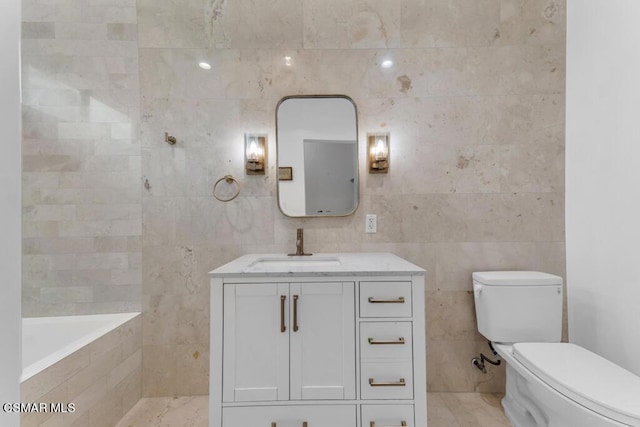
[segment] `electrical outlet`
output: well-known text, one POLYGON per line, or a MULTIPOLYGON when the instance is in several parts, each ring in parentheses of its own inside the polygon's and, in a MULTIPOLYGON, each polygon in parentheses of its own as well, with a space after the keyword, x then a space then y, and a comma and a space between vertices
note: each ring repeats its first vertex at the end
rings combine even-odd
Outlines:
POLYGON ((365 232, 368 233, 376 233, 377 231, 377 215, 373 214, 368 214, 366 215, 365 224, 365 232))

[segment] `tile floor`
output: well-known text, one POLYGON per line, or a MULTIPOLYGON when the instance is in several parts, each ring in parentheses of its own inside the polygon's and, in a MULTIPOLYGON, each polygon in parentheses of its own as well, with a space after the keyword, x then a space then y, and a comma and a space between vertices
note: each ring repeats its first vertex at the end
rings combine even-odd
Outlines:
MULTIPOLYGON (((501 396, 492 394, 468 393, 428 393, 428 419, 429 427, 511 427, 503 413, 500 403, 501 396)), ((123 418, 115 427, 208 427, 208 396, 195 396, 193 397, 161 398, 142 398, 123 418)))

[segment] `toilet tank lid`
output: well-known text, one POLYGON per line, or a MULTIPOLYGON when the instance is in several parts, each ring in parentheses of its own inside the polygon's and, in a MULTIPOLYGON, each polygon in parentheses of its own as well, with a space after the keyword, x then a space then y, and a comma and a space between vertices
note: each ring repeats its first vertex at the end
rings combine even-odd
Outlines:
POLYGON ((560 285, 564 282, 561 277, 543 272, 531 271, 488 271, 484 272, 474 272, 472 275, 473 280, 486 285, 494 285, 499 286, 512 285, 510 286, 518 285, 541 286, 560 285))

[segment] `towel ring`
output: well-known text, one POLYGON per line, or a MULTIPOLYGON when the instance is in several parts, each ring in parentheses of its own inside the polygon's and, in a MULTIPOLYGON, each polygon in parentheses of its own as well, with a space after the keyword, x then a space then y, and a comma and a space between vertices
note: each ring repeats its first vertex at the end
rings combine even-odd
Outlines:
POLYGON ((213 189, 213 194, 216 199, 223 202, 228 202, 233 200, 239 195, 240 191, 240 186, 237 180, 231 175, 226 175, 221 178, 214 184, 213 189), (229 198, 224 198, 220 197, 217 193, 217 186, 223 181, 229 184, 235 184, 236 188, 235 194, 234 194, 229 198))

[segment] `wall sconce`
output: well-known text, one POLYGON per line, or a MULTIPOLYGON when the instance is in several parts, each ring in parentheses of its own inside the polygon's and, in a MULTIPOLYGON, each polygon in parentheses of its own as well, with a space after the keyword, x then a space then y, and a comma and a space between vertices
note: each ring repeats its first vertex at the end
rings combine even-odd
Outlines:
POLYGON ((245 136, 245 169, 247 175, 265 175, 266 153, 266 135, 250 134, 248 132, 245 136))
POLYGON ((388 173, 389 165, 389 133, 377 133, 373 134, 367 134, 368 142, 368 155, 369 173, 388 173))

